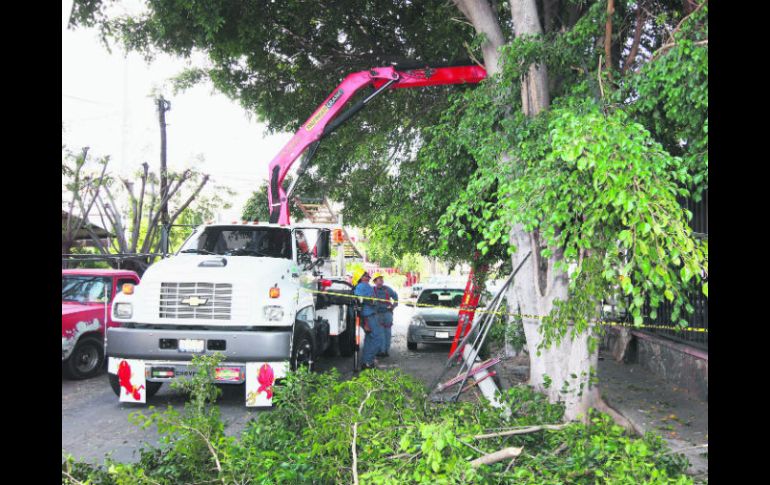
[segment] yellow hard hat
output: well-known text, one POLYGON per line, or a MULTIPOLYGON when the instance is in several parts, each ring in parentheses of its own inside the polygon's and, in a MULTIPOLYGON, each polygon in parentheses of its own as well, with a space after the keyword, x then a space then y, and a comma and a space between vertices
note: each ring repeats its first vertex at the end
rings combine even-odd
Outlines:
POLYGON ((356 286, 363 275, 367 274, 367 272, 362 268, 358 268, 353 271, 352 277, 352 281, 351 281, 354 286, 356 286))
POLYGON ((380 272, 375 272, 372 276, 371 280, 373 281, 380 277, 381 277, 385 276, 380 272))

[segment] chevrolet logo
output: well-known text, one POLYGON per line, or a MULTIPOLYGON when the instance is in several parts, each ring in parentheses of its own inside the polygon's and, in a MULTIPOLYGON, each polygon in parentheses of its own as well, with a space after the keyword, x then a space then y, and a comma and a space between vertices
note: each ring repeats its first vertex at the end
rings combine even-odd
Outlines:
POLYGON ((186 304, 193 307, 203 305, 209 300, 205 298, 200 298, 197 296, 192 296, 192 297, 185 299, 181 300, 181 303, 186 304))

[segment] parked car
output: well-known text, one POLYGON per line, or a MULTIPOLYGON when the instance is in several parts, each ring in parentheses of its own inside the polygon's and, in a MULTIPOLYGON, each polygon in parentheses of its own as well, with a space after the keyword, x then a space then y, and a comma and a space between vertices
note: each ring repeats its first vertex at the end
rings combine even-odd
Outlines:
POLYGON ((419 343, 449 343, 453 341, 459 317, 459 312, 465 288, 458 286, 432 286, 426 285, 422 290, 417 300, 414 314, 409 326, 407 338, 407 349, 416 351, 419 343), (421 305, 429 305, 443 307, 439 308, 421 307, 421 305))
POLYGON ((110 308, 112 300, 125 283, 139 284, 140 278, 135 272, 126 270, 98 269, 62 269, 62 364, 64 373, 71 379, 84 379, 94 376, 102 369, 104 361, 104 344, 105 324, 111 327, 120 325, 112 321, 110 308))

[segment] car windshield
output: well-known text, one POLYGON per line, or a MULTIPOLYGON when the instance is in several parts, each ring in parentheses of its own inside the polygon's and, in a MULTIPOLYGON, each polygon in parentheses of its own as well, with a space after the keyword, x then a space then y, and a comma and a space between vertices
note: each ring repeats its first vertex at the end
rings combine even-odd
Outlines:
POLYGON ((460 308, 464 291, 463 289, 424 289, 420 295, 417 302, 418 305, 432 305, 444 307, 460 308))
POLYGON ((270 257, 291 259, 292 255, 291 244, 291 233, 289 229, 266 227, 208 227, 199 234, 194 234, 181 248, 180 253, 190 253, 241 256, 270 257))
POLYGON ((110 295, 110 278, 104 277, 80 275, 68 275, 62 277, 62 301, 73 301, 83 303, 103 303, 109 301, 110 295))

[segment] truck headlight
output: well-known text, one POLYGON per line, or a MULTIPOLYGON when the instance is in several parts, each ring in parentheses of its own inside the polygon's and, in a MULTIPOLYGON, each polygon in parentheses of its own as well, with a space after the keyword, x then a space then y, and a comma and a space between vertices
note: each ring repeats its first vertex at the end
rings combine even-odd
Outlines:
POLYGON ((282 306, 273 305, 275 306, 264 306, 264 316, 265 320, 271 322, 275 322, 282 321, 284 316, 284 311, 282 306))
POLYGON ((130 318, 132 317, 132 303, 117 303, 115 306, 114 313, 115 317, 123 319, 130 318))

